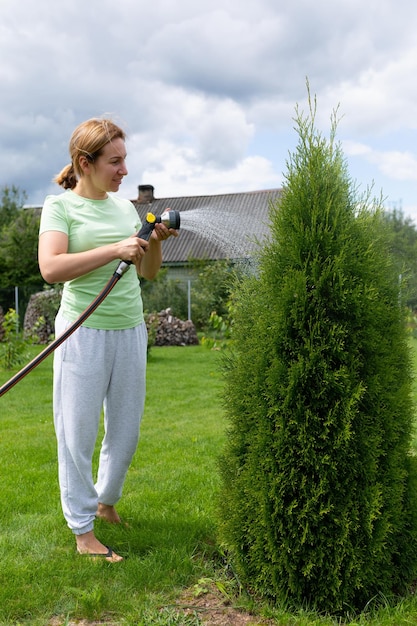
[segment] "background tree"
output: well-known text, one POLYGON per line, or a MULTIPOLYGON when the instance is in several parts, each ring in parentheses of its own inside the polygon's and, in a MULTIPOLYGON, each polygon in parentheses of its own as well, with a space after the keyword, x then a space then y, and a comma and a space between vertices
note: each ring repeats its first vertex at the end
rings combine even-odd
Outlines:
POLYGON ((315 127, 316 104, 310 101, 310 116, 296 115, 299 144, 289 161, 281 204, 271 209, 271 239, 260 252, 258 277, 247 277, 235 292, 234 348, 226 367, 225 403, 230 424, 226 446, 221 460, 222 478, 220 515, 222 536, 238 571, 249 587, 266 598, 335 613, 362 608, 375 596, 405 590, 416 574, 416 540, 415 463, 409 454, 413 410, 411 396, 411 369, 403 311, 398 299, 398 275, 392 258, 388 253, 387 229, 380 211, 369 205, 369 198, 358 198, 348 174, 340 147, 335 140, 337 121, 333 116, 330 140, 324 139, 315 127))
POLYGON ((384 215, 389 231, 389 247, 395 259, 397 271, 401 287, 401 292, 403 300, 410 309, 415 311, 417 307, 417 228, 411 218, 405 216, 401 209, 394 208, 393 210, 385 212, 384 215))
POLYGON ((0 304, 4 311, 15 307, 15 299, 14 288, 19 287, 19 309, 22 319, 31 294, 42 289, 44 282, 40 273, 37 258, 39 222, 39 212, 34 209, 25 209, 21 208, 8 213, 9 217, 13 214, 11 221, 5 223, 0 231, 0 274, 1 278, 0 293, 0 304))
POLYGON ((43 282, 39 269, 37 256, 38 244, 39 223, 40 219, 39 212, 29 208, 20 210, 12 222, 4 226, 0 234, 0 266, 2 270, 2 287, 25 286, 42 286, 43 282))
POLYGON ((26 200, 26 193, 21 191, 15 186, 10 187, 5 185, 1 190, 0 209, 0 231, 9 224, 16 218, 19 211, 23 207, 26 200))

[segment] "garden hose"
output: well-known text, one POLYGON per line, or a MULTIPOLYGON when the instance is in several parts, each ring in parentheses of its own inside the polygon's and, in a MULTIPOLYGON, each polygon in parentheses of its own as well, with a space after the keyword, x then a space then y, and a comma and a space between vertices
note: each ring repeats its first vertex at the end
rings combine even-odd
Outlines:
MULTIPOLYGON (((67 329, 21 370, 2 386, 0 388, 0 397, 3 395, 23 378, 38 365, 68 338, 97 308, 108 295, 118 281, 129 268, 132 263, 131 261, 120 261, 115 271, 109 281, 98 295, 87 308, 67 329)), ((137 237, 148 241, 151 235, 156 223, 163 223, 169 228, 180 229, 180 215, 178 211, 169 210, 157 217, 151 213, 147 214, 145 222, 137 234, 137 237)))

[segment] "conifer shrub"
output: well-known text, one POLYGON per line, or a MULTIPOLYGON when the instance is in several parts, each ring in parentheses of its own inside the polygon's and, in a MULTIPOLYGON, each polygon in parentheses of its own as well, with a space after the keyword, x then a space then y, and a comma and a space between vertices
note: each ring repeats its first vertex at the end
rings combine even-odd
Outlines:
POLYGON ((246 277, 235 292, 233 347, 225 364, 225 408, 229 423, 226 445, 221 457, 220 530, 231 559, 248 589, 274 602, 338 614, 363 608, 375 598, 406 592, 416 573, 417 543, 416 465, 410 453, 413 408, 411 390, 411 366, 403 306, 399 300, 398 281, 393 262, 387 252, 386 233, 378 201, 359 195, 349 176, 342 150, 336 139, 337 111, 333 113, 329 140, 315 128, 316 104, 309 96, 309 114, 296 112, 297 148, 288 160, 283 196, 278 205, 271 206, 271 238, 259 253, 258 275, 246 277))

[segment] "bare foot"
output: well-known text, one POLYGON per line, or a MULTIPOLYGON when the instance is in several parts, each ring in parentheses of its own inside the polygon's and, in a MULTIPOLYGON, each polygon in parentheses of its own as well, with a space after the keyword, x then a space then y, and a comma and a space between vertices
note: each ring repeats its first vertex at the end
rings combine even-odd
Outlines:
POLYGON ((111 550, 96 538, 93 531, 88 532, 77 536, 76 535, 77 551, 81 554, 97 556, 111 562, 119 562, 123 560, 123 557, 122 557, 111 550))
POLYGON ((114 506, 112 505, 106 505, 99 502, 97 511, 96 516, 110 523, 116 524, 120 524, 121 520, 114 506))

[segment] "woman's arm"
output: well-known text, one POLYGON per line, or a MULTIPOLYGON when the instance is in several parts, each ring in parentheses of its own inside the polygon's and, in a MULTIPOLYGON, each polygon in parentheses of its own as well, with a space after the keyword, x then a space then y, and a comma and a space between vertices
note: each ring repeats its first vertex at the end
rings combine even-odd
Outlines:
POLYGON ((130 261, 135 264, 138 271, 140 270, 141 260, 149 246, 148 242, 134 236, 118 242, 82 252, 68 253, 68 237, 65 233, 57 231, 46 231, 40 235, 39 241, 38 254, 39 265, 42 276, 46 282, 52 284, 72 280, 92 271, 116 259, 130 261))

